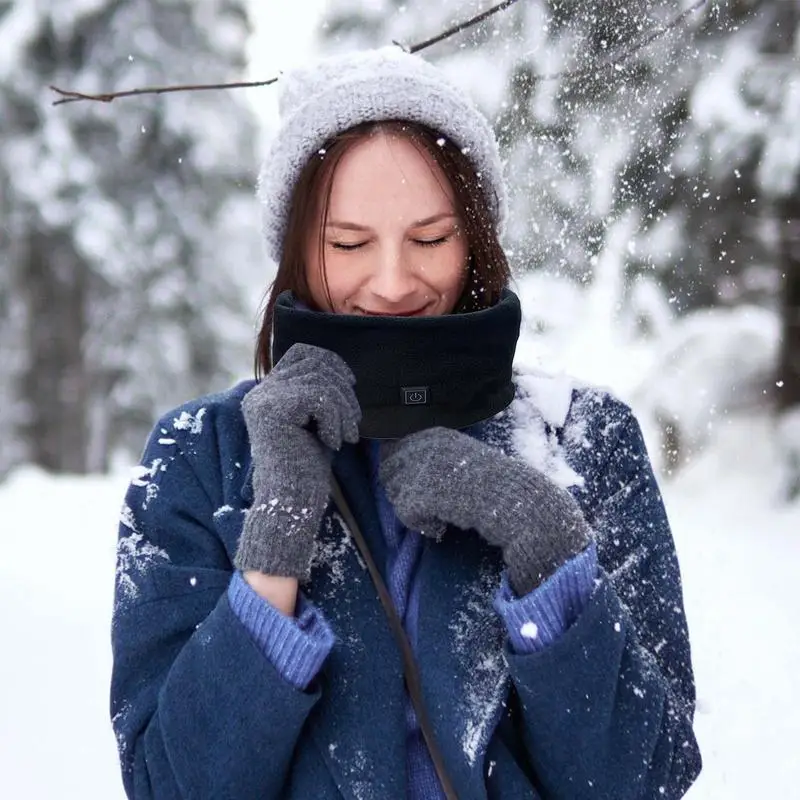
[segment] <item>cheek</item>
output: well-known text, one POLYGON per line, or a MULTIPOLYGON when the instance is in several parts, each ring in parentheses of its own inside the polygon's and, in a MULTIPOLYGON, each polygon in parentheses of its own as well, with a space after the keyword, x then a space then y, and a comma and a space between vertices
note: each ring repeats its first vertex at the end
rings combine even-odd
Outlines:
POLYGON ((342 300, 352 292, 353 282, 353 270, 347 270, 342 262, 342 257, 335 253, 327 252, 324 256, 309 250, 306 262, 306 278, 312 299, 319 308, 329 310, 335 310, 342 300))
POLYGON ((360 267, 359 260, 351 254, 344 255, 328 252, 325 258, 325 283, 323 283, 321 274, 316 281, 320 284, 323 306, 328 307, 328 299, 325 293, 325 284, 333 306, 332 310, 339 309, 344 301, 353 295, 364 280, 364 269, 360 267))
POLYGON ((458 247, 452 247, 443 252, 438 253, 434 250, 427 258, 424 273, 428 282, 437 289, 439 293, 448 295, 459 294, 466 283, 468 274, 467 263, 468 258, 466 248, 458 247))

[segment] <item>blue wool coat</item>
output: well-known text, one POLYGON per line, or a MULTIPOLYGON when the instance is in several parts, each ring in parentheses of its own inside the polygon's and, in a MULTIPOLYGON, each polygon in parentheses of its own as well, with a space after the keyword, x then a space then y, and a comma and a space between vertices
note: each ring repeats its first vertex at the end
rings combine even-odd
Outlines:
MULTIPOLYGON (((114 656, 111 705, 126 790, 130 798, 233 798, 404 799, 406 730, 402 663, 372 582, 339 515, 329 508, 319 532, 319 554, 306 593, 328 619, 338 639, 320 674, 306 692, 282 681, 230 608, 226 592, 245 510, 252 502, 250 446, 240 407, 251 381, 220 394, 202 398, 164 416, 148 441, 139 471, 128 492, 121 519, 112 639, 114 656)), ((606 393, 571 388, 565 403, 539 402, 530 381, 510 408, 485 425, 484 439, 510 452, 532 437, 531 426, 582 480, 572 489, 596 535, 601 574, 587 607, 562 637, 541 653, 515 655, 492 604, 502 567, 501 554, 472 531, 449 530, 441 542, 426 541, 419 568, 418 657, 425 699, 448 770, 461 799, 506 798, 625 800, 681 798, 700 771, 700 756, 692 728, 695 694, 678 564, 668 523, 637 422, 627 407, 606 393)), ((332 465, 379 565, 386 564, 385 544, 360 449, 347 444, 332 465)))

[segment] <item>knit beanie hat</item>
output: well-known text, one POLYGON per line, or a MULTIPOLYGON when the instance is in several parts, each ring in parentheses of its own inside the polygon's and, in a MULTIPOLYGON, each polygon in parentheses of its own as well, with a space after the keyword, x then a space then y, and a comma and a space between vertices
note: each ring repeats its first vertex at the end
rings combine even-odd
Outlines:
POLYGON ((280 127, 263 164, 259 177, 258 194, 263 207, 263 223, 268 255, 278 264, 280 260, 294 186, 307 162, 335 135, 364 122, 399 120, 424 124, 448 138, 470 158, 481 181, 490 213, 498 233, 502 232, 506 211, 506 192, 498 146, 488 121, 462 91, 449 82, 440 70, 420 57, 394 46, 328 58, 283 74, 279 81, 279 99, 280 127))

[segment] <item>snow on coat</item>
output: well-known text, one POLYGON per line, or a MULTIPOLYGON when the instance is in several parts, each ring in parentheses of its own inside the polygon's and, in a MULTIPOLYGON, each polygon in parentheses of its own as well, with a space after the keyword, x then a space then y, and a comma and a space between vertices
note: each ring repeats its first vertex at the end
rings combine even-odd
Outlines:
MULTIPOLYGON (((304 693, 285 683, 256 647, 228 604, 226 591, 244 513, 252 501, 250 448, 240 407, 251 381, 190 403, 165 416, 154 430, 127 495, 121 523, 113 638, 112 712, 127 794, 133 798, 405 798, 404 689, 401 660, 373 586, 342 519, 330 508, 320 529, 316 563, 306 593, 331 624, 338 639, 317 681, 304 693)), ((700 771, 700 756, 692 727, 695 693, 679 570, 670 529, 638 425, 629 408, 606 393, 539 374, 517 376, 518 395, 512 406, 484 425, 483 439, 527 460, 574 493, 595 533, 601 574, 588 605, 573 626, 547 650, 529 656, 512 653, 491 602, 503 567, 499 552, 470 531, 426 545, 419 569, 418 658, 426 702, 449 773, 461 798, 558 797, 624 800, 682 797, 700 771)), ((332 465, 379 565, 385 547, 363 462, 355 448, 347 444, 332 465)))

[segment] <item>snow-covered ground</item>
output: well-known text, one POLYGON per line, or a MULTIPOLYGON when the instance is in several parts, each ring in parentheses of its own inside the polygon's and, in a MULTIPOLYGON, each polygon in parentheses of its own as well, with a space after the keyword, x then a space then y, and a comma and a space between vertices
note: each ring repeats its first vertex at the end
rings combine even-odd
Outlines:
MULTIPOLYGON (((777 501, 778 461, 770 424, 764 415, 732 416, 718 428, 714 444, 664 488, 683 568, 699 695, 697 726, 705 760, 704 772, 690 795, 691 800, 733 800, 758 797, 779 800, 798 796, 800 765, 795 755, 800 735, 800 683, 795 675, 800 656, 798 584, 800 576, 800 506, 784 507, 777 501)), ((106 714, 110 660, 108 633, 114 569, 115 525, 127 475, 105 478, 52 478, 30 468, 16 472, 0 489, 0 525, 3 553, 0 571, 0 795, 33 800, 112 800, 123 797, 117 770, 115 745, 106 714)))
POLYGON ((127 478, 53 478, 31 468, 14 473, 0 489, 0 643, 0 795, 17 800, 113 800, 124 797, 118 772, 115 742, 108 719, 108 687, 111 661, 109 631, 115 567, 116 523, 127 478))
POLYGON ((800 796, 800 763, 797 758, 797 746, 800 741, 800 688, 795 669, 800 660, 800 634, 798 628, 800 569, 800 505, 783 507, 777 499, 781 473, 770 422, 763 416, 733 417, 720 427, 714 447, 689 466, 672 485, 663 486, 681 560, 698 690, 697 730, 705 762, 704 771, 690 796, 693 800, 786 799, 800 796))

